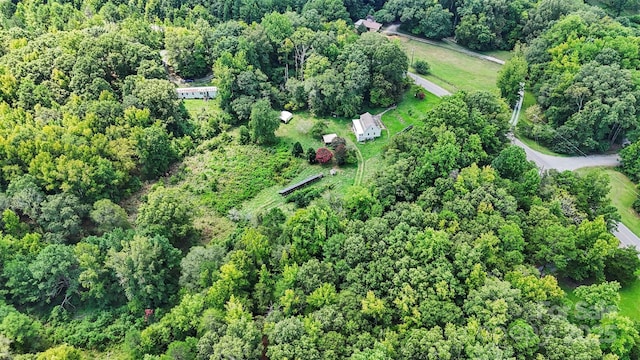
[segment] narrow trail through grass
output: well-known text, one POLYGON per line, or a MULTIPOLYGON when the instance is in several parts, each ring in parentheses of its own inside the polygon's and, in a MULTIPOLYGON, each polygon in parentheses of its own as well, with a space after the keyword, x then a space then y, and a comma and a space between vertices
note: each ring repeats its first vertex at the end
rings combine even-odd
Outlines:
POLYGON ((364 178, 365 163, 361 152, 357 146, 355 148, 358 161, 358 167, 354 181, 354 186, 358 186, 362 184, 363 176, 364 178))

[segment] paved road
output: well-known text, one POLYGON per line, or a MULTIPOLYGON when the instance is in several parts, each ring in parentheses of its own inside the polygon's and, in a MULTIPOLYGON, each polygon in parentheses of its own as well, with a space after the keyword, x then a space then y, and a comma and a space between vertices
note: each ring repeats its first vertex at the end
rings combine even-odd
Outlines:
POLYGON ((627 227, 623 223, 618 223, 618 228, 612 232, 615 236, 619 239, 621 247, 634 246, 638 249, 640 249, 640 239, 627 227))
MULTIPOLYGON (((586 167, 602 166, 613 167, 618 166, 620 162, 617 154, 611 155, 593 155, 577 157, 559 157, 543 154, 532 149, 513 136, 511 136, 512 143, 524 149, 528 159, 533 161, 542 170, 556 169, 560 171, 569 170, 574 170, 586 167)), ((633 233, 623 223, 618 223, 617 229, 611 232, 619 239, 621 247, 628 246, 634 246, 640 250, 640 238, 633 233)), ((440 97, 452 94, 435 84, 413 73, 408 73, 414 80, 417 85, 422 86, 426 90, 440 97)), ((398 26, 390 25, 384 32, 403 36, 439 46, 442 46, 431 41, 417 38, 396 32, 398 26)), ((471 52, 472 51, 462 51, 472 56, 481 57, 485 57, 484 55, 471 52)), ((512 127, 515 127, 518 117, 516 116, 512 127)), ((485 60, 493 61, 490 58, 485 60)))
POLYGON ((609 155, 594 155, 575 157, 560 157, 543 154, 532 149, 520 141, 519 139, 512 137, 512 143, 524 149, 527 155, 527 158, 535 162, 541 170, 555 169, 560 171, 569 170, 575 170, 581 168, 588 167, 601 166, 614 167, 619 165, 619 159, 617 154, 609 155))
POLYGON ((450 95, 452 94, 448 91, 430 81, 427 80, 416 74, 407 71, 407 75, 413 79, 416 84, 422 87, 429 92, 439 97, 450 95))

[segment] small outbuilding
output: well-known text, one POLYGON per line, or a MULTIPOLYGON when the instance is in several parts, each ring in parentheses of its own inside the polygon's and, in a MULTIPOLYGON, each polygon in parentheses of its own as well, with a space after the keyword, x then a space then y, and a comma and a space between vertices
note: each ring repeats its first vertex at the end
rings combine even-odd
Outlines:
POLYGON ((332 143, 334 139, 338 137, 337 134, 333 133, 331 134, 327 134, 323 135, 323 142, 326 144, 324 145, 328 145, 332 143))
POLYGON ((285 111, 281 111, 279 119, 286 124, 292 119, 293 115, 291 112, 285 111))
POLYGON ((352 129, 356 136, 357 141, 361 142, 364 141, 374 139, 381 136, 381 128, 376 122, 371 114, 367 112, 367 113, 361 115, 359 119, 352 120, 352 129))
POLYGON ((286 196, 297 190, 302 188, 323 178, 323 174, 321 173, 316 175, 315 175, 308 178, 300 182, 290 186, 280 191, 279 190, 279 195, 286 196))
POLYGON ((382 26, 382 24, 375 21, 374 17, 369 15, 364 19, 360 19, 355 22, 354 25, 356 29, 360 27, 360 26, 364 26, 368 31, 373 32, 378 32, 382 26))
POLYGON ((187 87, 185 88, 177 88, 176 91, 178 98, 183 99, 211 99, 216 97, 218 91, 217 87, 187 87))

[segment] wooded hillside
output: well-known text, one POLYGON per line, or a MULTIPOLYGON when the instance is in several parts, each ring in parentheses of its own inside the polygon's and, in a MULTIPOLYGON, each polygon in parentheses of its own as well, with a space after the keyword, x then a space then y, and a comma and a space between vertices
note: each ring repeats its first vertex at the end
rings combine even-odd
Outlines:
MULTIPOLYGON (((326 0, 259 2, 251 0, 217 1, 0 1, 0 359, 552 359, 634 359, 640 357, 640 326, 618 312, 619 289, 635 281, 640 262, 636 249, 622 248, 610 232, 619 216, 608 200, 608 179, 595 173, 541 172, 507 139, 510 95, 527 78, 539 102, 539 123, 524 126, 559 151, 603 151, 637 132, 638 40, 632 2, 610 5, 618 20, 580 2, 480 0, 426 2, 326 0), (384 145, 365 147, 346 135, 318 149, 276 137, 278 126, 295 127, 298 115, 319 119, 301 130, 315 145, 331 125, 344 135, 353 116, 407 101, 409 59, 399 43, 375 32, 362 33, 352 23, 368 14, 383 22, 401 21, 401 29, 435 39, 455 35, 459 44, 478 50, 517 49, 500 74, 501 95, 483 91, 457 93, 429 104, 430 111, 404 110, 394 129, 383 132, 384 145), (356 173, 355 185, 340 193, 321 182, 287 199, 287 205, 269 201, 247 213, 240 210, 264 190, 287 185, 304 174, 346 170, 356 173), (176 96, 176 85, 216 85, 217 99, 199 101, 195 112, 176 96), (282 108, 295 113, 290 123, 281 125, 277 116, 282 108), (577 285, 570 299, 560 284, 577 285), (371 174, 362 175, 366 156, 371 174)), ((633 160, 637 142, 621 156, 633 160)), ((637 171, 637 165, 625 159, 626 170, 637 171)), ((408 94, 420 103, 425 93, 408 94)))

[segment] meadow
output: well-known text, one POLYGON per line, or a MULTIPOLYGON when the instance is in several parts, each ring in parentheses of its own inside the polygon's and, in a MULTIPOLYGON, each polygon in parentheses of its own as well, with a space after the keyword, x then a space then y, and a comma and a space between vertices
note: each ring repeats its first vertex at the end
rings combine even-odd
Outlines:
POLYGON ((410 62, 417 60, 424 60, 428 62, 431 68, 430 74, 424 77, 451 92, 462 90, 470 91, 475 90, 485 90, 494 92, 498 91, 496 84, 497 74, 502 65, 488 61, 473 57, 445 47, 436 46, 398 36, 393 36, 402 46, 409 57, 410 62))

